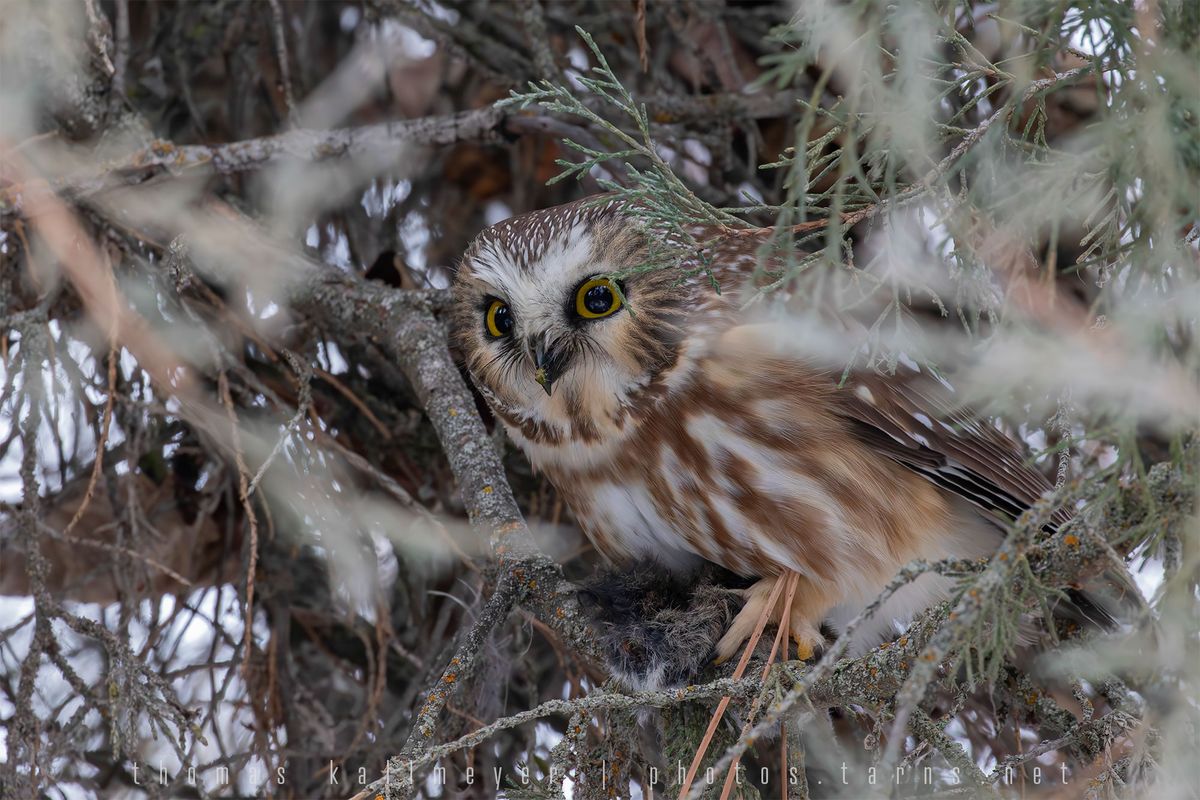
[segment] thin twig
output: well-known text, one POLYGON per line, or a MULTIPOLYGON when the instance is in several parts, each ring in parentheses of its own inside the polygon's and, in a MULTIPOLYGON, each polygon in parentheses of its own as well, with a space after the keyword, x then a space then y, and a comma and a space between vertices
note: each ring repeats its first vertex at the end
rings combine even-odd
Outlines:
POLYGON ((311 402, 311 379, 312 371, 307 362, 303 362, 292 352, 285 350, 284 355, 296 376, 299 398, 296 412, 286 425, 283 433, 278 437, 274 446, 249 483, 247 495, 252 496, 261 480, 289 437, 293 435, 308 412, 311 402))
MULTIPOLYGON (((791 608, 798 586, 800 577, 798 573, 788 571, 786 581, 786 594, 784 598, 782 615, 772 647, 763 667, 760 679, 764 684, 778 652, 782 640, 784 649, 784 660, 787 660, 788 642, 791 608)), ((733 788, 741 756, 733 759, 728 769, 720 800, 727 800, 733 788)), ((740 734, 744 735, 748 730, 760 705, 763 694, 757 696, 740 734)))
POLYGON ((268 0, 272 14, 274 43, 280 72, 280 82, 285 101, 289 127, 296 127, 298 119, 290 72, 285 22, 281 5, 279 0, 268 0))
POLYGON ((231 440, 238 477, 238 488, 239 498, 249 527, 249 537, 246 576, 246 584, 242 672, 248 674, 252 660, 254 607, 253 603, 258 552, 258 530, 257 517, 251 500, 249 470, 245 461, 239 426, 230 391, 227 373, 222 367, 218 373, 218 390, 220 399, 227 412, 231 440))
POLYGON ((48 530, 47 535, 53 538, 81 546, 98 548, 125 556, 141 562, 163 573, 184 587, 190 588, 194 586, 193 582, 169 567, 141 552, 107 542, 68 535, 64 532, 48 530))
MULTIPOLYGON (((103 469, 103 458, 108 443, 113 413, 114 402, 117 390, 116 379, 116 372, 118 357, 118 345, 116 333, 116 317, 109 331, 109 349, 107 357, 107 395, 103 412, 101 431, 96 444, 93 466, 83 498, 78 508, 61 533, 64 537, 70 534, 83 516, 91 501, 103 469)), ((104 262, 108 270, 108 278, 112 288, 112 303, 116 305, 116 281, 107 257, 104 262)))

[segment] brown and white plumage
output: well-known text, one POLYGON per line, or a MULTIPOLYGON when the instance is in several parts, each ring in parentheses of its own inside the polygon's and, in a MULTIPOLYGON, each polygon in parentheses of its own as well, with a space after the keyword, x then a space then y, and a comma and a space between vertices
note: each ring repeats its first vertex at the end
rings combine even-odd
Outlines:
MULTIPOLYGON (((717 293, 706 275, 682 278, 680 270, 633 271, 620 283, 612 311, 592 319, 582 290, 597 292, 596 309, 607 303, 602 276, 623 273, 647 261, 648 243, 628 208, 602 197, 516 217, 484 230, 466 253, 455 280, 454 331, 473 379, 516 443, 557 488, 598 551, 613 561, 653 560, 682 569, 702 558, 759 581, 719 649, 726 655, 745 638, 776 577, 791 569, 803 577, 793 605, 792 628, 802 653, 818 644, 823 621, 838 629, 879 593, 902 565, 915 558, 974 558, 990 554, 1000 537, 996 521, 1018 514, 1050 487, 1044 477, 1024 464, 1018 446, 986 422, 969 417, 947 401, 942 383, 915 370, 893 378, 865 372, 839 386, 840 373, 780 346, 780 327, 750 322, 739 310, 739 292, 753 271, 757 239, 715 231, 701 234, 705 257, 723 290, 717 293), (502 324, 488 327, 493 310, 502 324)), ((907 616, 950 590, 945 579, 929 574, 898 592, 873 625, 859 632, 859 645, 875 641, 895 617, 907 616)))

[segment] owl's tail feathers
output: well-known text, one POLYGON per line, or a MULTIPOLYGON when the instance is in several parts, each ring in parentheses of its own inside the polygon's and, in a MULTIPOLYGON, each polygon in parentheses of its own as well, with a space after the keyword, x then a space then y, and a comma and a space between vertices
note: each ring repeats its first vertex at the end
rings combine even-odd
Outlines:
POLYGON ((1056 620, 1075 624, 1083 628, 1106 632, 1118 629, 1120 625, 1117 615, 1107 599, 1102 599, 1096 594, 1087 590, 1070 588, 1065 591, 1064 596, 1052 604, 1051 610, 1056 620))
POLYGON ((1124 567, 1106 571, 1096 578, 1079 587, 1068 588, 1062 597, 1052 604, 1051 611, 1056 621, 1077 625, 1080 629, 1106 633, 1112 633, 1120 630, 1124 624, 1131 621, 1142 613, 1146 607, 1145 599, 1124 567))
MULTIPOLYGON (((1049 604, 1052 620, 1072 624, 1085 631, 1117 632, 1124 622, 1130 621, 1146 611, 1146 603, 1120 555, 1110 549, 1111 566, 1095 576, 1065 590, 1049 604)), ((956 506, 958 523, 949 553, 954 558, 990 558, 1007 533, 1007 525, 996 519, 979 515, 960 501, 956 506), (963 521, 974 519, 974 524, 963 521)), ((1029 643, 1037 638, 1034 624, 1023 638, 1029 643)), ((1062 531, 1056 522, 1046 529, 1051 532, 1062 531)))

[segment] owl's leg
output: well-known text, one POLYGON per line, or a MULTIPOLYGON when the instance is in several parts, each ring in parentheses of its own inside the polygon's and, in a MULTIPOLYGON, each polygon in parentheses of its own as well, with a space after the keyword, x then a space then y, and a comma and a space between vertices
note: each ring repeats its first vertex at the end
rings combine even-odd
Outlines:
MULTIPOLYGON (((819 590, 811 581, 801 577, 790 603, 789 632, 796 645, 798 658, 805 660, 811 658, 824 641, 818 627, 829 609, 828 594, 819 590)), ((786 575, 763 578, 744 591, 745 603, 716 647, 718 664, 730 658, 751 635, 764 612, 777 582, 786 580, 786 575)), ((767 621, 778 624, 781 620, 787 598, 779 595, 767 621)))
POLYGON ((824 646, 825 640, 819 629, 820 624, 829 610, 826 592, 820 592, 808 581, 802 578, 791 607, 789 633, 796 647, 797 658, 804 660, 810 659, 824 646))

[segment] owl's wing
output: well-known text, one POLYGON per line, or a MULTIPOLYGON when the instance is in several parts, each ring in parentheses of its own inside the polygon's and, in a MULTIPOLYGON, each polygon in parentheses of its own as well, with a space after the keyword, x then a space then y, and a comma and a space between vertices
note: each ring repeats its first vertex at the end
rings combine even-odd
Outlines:
MULTIPOLYGON (((986 420, 967 412, 954 402, 952 388, 929 374, 901 365, 893 377, 871 372, 853 374, 846 382, 844 398, 837 408, 859 439, 884 455, 900 463, 944 489, 962 497, 984 510, 1005 519, 1014 519, 1053 488, 1047 479, 1026 461, 1018 444, 986 420)), ((1070 520, 1069 511, 1059 508, 1052 515, 1051 528, 1070 520)))
MULTIPOLYGON (((854 373, 839 388, 840 370, 814 369, 811 357, 793 351, 788 342, 795 339, 795 330, 770 324, 737 323, 721 335, 721 348, 736 364, 727 371, 756 385, 766 382, 790 387, 794 414, 804 413, 814 403, 840 420, 851 434, 873 451, 900 464, 939 487, 968 501, 1003 528, 1053 489, 1049 481, 1027 461, 1019 443, 960 402, 951 386, 925 371, 901 365, 894 376, 865 370, 854 373)), ((1112 628, 1119 613, 1136 606, 1139 594, 1126 570, 1114 567, 1084 590, 1068 589, 1065 598, 1054 606, 1056 614, 1102 628, 1112 628)), ((1051 532, 1072 519, 1069 509, 1059 507, 1043 527, 1051 532)))
MULTIPOLYGON (((894 377, 870 373, 853 376, 847 383, 847 399, 839 410, 860 440, 946 490, 956 494, 1002 520, 1013 520, 1053 488, 1048 480, 1022 457, 1019 445, 987 421, 964 411, 951 400, 953 390, 932 376, 903 366, 894 377)), ((1104 629, 1115 628, 1117 620, 1141 606, 1140 593, 1127 571, 1115 565, 1083 589, 1067 589, 1065 598, 1054 603, 1055 614, 1104 629)), ((1052 532, 1072 518, 1069 509, 1058 507, 1044 528, 1052 532)))

